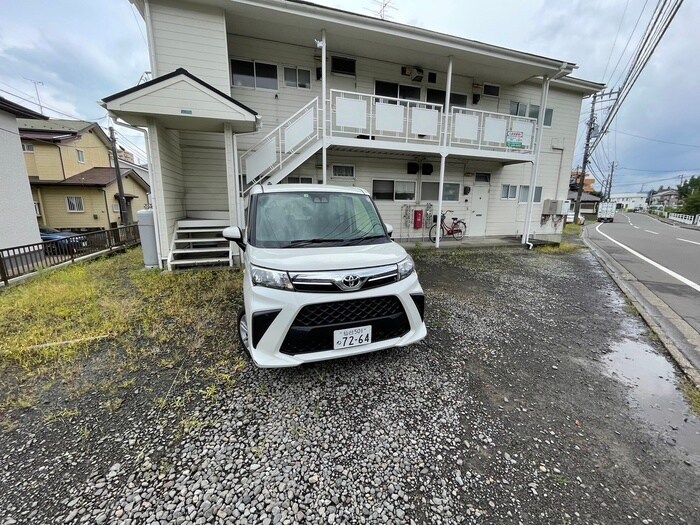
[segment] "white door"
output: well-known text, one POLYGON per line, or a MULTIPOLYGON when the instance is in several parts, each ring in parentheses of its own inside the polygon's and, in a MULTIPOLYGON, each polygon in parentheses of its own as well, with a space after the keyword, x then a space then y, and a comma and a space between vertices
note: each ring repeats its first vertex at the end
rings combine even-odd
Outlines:
POLYGON ((488 185, 476 185, 472 188, 471 199, 471 213, 469 227, 469 236, 485 236, 487 219, 488 198, 490 186, 488 185))

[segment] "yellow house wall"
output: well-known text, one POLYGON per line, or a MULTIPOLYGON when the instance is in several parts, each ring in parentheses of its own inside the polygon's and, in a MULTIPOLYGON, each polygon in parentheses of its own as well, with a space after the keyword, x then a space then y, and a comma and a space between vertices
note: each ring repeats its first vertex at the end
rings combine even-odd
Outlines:
POLYGON ((95 167, 110 167, 109 150, 93 131, 82 134, 80 139, 63 144, 60 146, 63 156, 63 161, 66 177, 67 178, 95 167), (78 162, 77 150, 81 149, 84 153, 85 163, 78 162))
MULTIPOLYGON (((136 195, 138 198, 132 200, 132 220, 137 222, 137 211, 143 209, 145 204, 147 204, 147 193, 142 186, 135 182, 131 176, 127 176, 123 179, 124 193, 127 194, 136 195)), ((118 194, 118 186, 116 180, 105 188, 107 197, 109 222, 119 222, 119 213, 113 211, 113 205, 118 204, 118 200, 113 196, 118 194)))
POLYGON ((29 153, 25 152, 24 157, 28 175, 37 177, 41 180, 64 180, 59 149, 55 144, 45 144, 34 142, 34 153, 29 153))
POLYGON ((31 190, 32 194, 32 198, 34 202, 38 202, 40 204, 41 216, 36 219, 41 227, 42 226, 46 225, 46 219, 44 209, 44 205, 41 193, 41 189, 36 187, 32 187, 31 190))
POLYGON ((67 228, 109 228, 109 222, 105 207, 105 196, 102 188, 76 187, 59 188, 45 186, 40 189, 44 207, 43 212, 47 226, 60 229, 67 228), (84 212, 67 212, 66 196, 79 196, 83 197, 84 212))

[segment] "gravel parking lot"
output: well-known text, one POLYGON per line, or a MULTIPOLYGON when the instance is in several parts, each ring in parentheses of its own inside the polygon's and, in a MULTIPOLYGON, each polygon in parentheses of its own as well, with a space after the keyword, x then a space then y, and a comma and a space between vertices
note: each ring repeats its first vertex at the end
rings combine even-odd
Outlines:
MULTIPOLYGON (((0 432, 0 524, 29 523, 163 524, 173 523, 697 523, 700 512, 700 423, 684 402, 677 406, 683 428, 665 428, 647 420, 630 397, 630 388, 607 364, 606 357, 619 341, 661 350, 589 252, 558 255, 503 249, 416 251, 415 256, 427 297, 428 339, 412 347, 292 369, 262 370, 247 365, 222 387, 192 382, 189 372, 202 364, 190 356, 168 370, 156 369, 138 380, 121 409, 97 419, 100 431, 80 432, 87 422, 68 417, 52 426, 28 414, 12 432, 0 432), (142 402, 139 391, 147 382, 159 389, 159 403, 142 402), (195 388, 197 395, 183 407, 179 401, 195 388), (686 437, 676 443, 674 431, 686 437)), ((229 334, 217 340, 222 348, 237 344, 229 334)), ((658 380, 676 386, 678 377, 658 380)), ((90 392, 82 402, 90 406, 90 392)))

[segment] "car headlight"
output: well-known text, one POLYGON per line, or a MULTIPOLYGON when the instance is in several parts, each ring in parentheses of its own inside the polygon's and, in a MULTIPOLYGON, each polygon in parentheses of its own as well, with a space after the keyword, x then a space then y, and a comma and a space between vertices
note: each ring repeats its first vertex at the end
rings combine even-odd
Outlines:
POLYGON ((257 267, 251 265, 251 278, 253 286, 261 286, 278 289, 287 290, 294 290, 294 289, 288 274, 286 272, 278 271, 257 267))
POLYGON ((398 263, 398 276, 399 280, 404 279, 412 274, 415 268, 414 262, 411 256, 407 255, 405 259, 398 263))

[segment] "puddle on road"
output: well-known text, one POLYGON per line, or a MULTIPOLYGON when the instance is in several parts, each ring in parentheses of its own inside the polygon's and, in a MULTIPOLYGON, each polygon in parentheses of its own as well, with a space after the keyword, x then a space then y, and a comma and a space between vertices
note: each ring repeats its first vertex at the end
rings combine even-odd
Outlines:
MULTIPOLYGON (((608 374, 629 387, 628 397, 630 405, 639 417, 650 425, 650 429, 663 443, 680 448, 695 465, 700 465, 700 418, 694 414, 688 402, 680 389, 679 375, 667 357, 649 345, 637 339, 626 338, 612 346, 611 352, 602 357, 608 374)), ((633 325, 625 333, 638 332, 633 325)))

